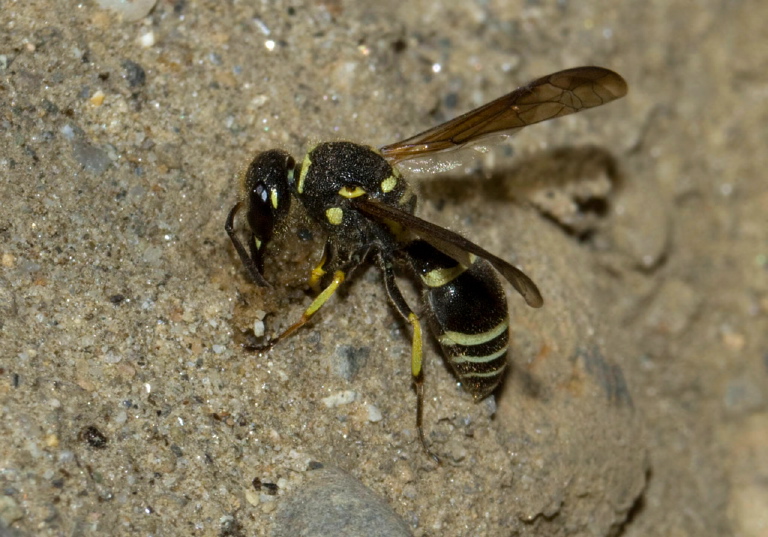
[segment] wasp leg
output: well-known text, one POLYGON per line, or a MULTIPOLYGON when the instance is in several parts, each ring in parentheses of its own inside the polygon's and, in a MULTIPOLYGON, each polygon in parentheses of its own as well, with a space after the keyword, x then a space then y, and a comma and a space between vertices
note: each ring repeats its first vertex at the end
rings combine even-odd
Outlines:
POLYGON ((405 320, 411 323, 413 331, 411 361, 413 381, 416 389, 417 399, 417 410, 416 423, 420 442, 425 452, 440 465, 440 460, 427 446, 423 430, 424 382, 423 378, 422 361, 423 352, 422 345, 422 330, 419 318, 410 308, 401 293, 396 283, 394 271, 391 263, 384 259, 380 259, 384 277, 385 287, 391 302, 405 320))
POLYGON ((337 270, 334 274, 333 280, 314 300, 301 316, 299 320, 290 326, 278 336, 262 346, 255 347, 254 350, 263 351, 269 350, 280 341, 290 336, 308 322, 317 311, 331 298, 338 288, 344 281, 346 276, 345 272, 341 270, 337 270))
POLYGON ((308 279, 308 284, 311 289, 317 293, 320 293, 320 282, 327 272, 324 268, 328 263, 328 262, 331 257, 331 253, 329 243, 326 242, 321 259, 317 266, 313 268, 308 279))
POLYGON ((326 256, 324 252, 323 256, 317 266, 313 268, 308 279, 308 285, 312 290, 317 292, 319 289, 320 282, 322 278, 326 273, 326 272, 323 268, 326 262, 326 256))
POLYGON ((234 218, 242 206, 242 202, 238 202, 230 211, 227 217, 225 225, 225 229, 249 275, 253 282, 263 287, 271 287, 259 271, 259 264, 256 257, 258 253, 257 245, 255 243, 255 237, 251 236, 251 250, 250 254, 245 248, 236 234, 234 228, 234 218))

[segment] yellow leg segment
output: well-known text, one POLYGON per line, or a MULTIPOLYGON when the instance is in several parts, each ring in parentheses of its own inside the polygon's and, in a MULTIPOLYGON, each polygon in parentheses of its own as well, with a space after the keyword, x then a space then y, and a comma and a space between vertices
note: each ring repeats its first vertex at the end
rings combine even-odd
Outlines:
POLYGON ((413 329, 412 350, 412 373, 416 389, 417 399, 417 429, 420 442, 425 452, 439 465, 441 460, 428 448, 424 435, 423 428, 423 417, 424 395, 422 364, 423 351, 422 346, 422 331, 420 322, 417 316, 411 311, 408 315, 408 319, 411 324, 413 329))
POLYGON ((422 336, 421 325, 417 316, 411 312, 408 317, 408 319, 412 325, 413 329, 412 350, 412 374, 414 378, 418 378, 420 376, 422 367, 422 336))
POLYGON ((320 261, 316 267, 311 270, 310 276, 308 280, 308 284, 312 290, 318 291, 321 278, 327 273, 323 268, 327 258, 325 251, 320 261))
POLYGON ((282 333, 262 347, 257 350, 267 350, 280 341, 290 336, 310 320, 313 315, 328 301, 345 279, 345 273, 339 270, 334 273, 334 277, 331 283, 321 292, 304 312, 299 320, 290 326, 282 333))

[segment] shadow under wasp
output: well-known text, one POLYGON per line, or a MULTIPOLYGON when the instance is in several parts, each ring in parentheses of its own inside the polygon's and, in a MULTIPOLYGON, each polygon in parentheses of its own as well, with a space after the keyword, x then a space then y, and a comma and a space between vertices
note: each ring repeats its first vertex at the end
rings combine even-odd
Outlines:
POLYGON ((311 148, 299 165, 286 151, 274 149, 257 154, 243 177, 241 199, 228 213, 225 228, 251 279, 260 286, 269 286, 263 276, 264 250, 275 229, 288 214, 292 197, 299 200, 307 213, 328 235, 322 259, 309 276, 310 287, 325 285, 297 322, 256 350, 267 350, 305 325, 345 281, 351 271, 369 258, 379 264, 390 303, 412 327, 411 370, 417 396, 417 429, 422 447, 431 455, 423 434, 422 322, 407 303, 396 283, 396 268, 409 268, 421 286, 426 319, 452 368, 465 389, 478 401, 490 395, 500 382, 506 366, 509 320, 506 298, 496 272, 500 273, 531 307, 540 308, 544 301, 535 283, 519 269, 458 234, 414 216, 417 197, 396 166, 399 162, 456 149, 490 135, 510 134, 526 126, 606 104, 627 94, 627 84, 619 74, 601 67, 588 66, 564 70, 542 77, 470 112, 407 139, 378 149, 357 143, 342 141, 320 143, 311 148), (234 230, 235 215, 244 207, 247 219, 246 248, 234 230))

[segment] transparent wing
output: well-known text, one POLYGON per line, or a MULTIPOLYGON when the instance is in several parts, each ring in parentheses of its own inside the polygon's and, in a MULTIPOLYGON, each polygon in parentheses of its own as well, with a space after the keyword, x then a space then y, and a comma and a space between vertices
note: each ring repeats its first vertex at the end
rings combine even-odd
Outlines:
POLYGON ((524 273, 519 269, 458 234, 442 227, 419 218, 409 213, 364 196, 352 200, 356 208, 380 221, 389 220, 400 224, 413 233, 431 244, 436 248, 465 266, 471 266, 470 253, 486 260, 509 281, 514 288, 525 300, 528 305, 537 308, 543 306, 543 299, 535 283, 524 273))
POLYGON ((431 153, 455 149, 484 137, 495 134, 511 134, 526 126, 602 105, 626 95, 628 88, 624 79, 615 72, 601 67, 588 66, 563 70, 538 79, 468 113, 402 141, 382 147, 380 151, 384 157, 393 163, 418 157, 431 153))

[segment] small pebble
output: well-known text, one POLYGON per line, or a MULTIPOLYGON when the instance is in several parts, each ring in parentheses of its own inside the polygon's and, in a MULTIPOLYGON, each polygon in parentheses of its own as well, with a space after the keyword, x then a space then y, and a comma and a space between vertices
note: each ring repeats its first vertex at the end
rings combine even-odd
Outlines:
POLYGON ((245 494, 246 501, 251 505, 255 506, 259 505, 260 501, 258 493, 250 489, 246 489, 245 494))
POLYGON ((381 411, 373 404, 367 404, 367 418, 369 422, 375 423, 380 422, 383 418, 381 411))
POLYGON ((258 337, 263 337, 265 333, 265 325, 263 321, 258 319, 254 321, 253 326, 253 331, 255 336, 258 337))
POLYGON ((146 73, 143 67, 137 63, 130 60, 124 60, 121 65, 124 69, 124 77, 130 88, 137 88, 145 85, 146 81, 146 73))
POLYGON ((104 101, 105 97, 104 91, 98 90, 91 96, 89 100, 92 105, 98 107, 102 105, 104 101))
POLYGON ((139 43, 142 47, 147 48, 154 46, 155 42, 155 36, 154 32, 150 31, 140 36, 139 43))
POLYGON ((24 515, 24 513, 15 500, 11 496, 5 495, 0 495, 0 533, 4 534, 5 528, 10 527, 13 523, 22 519, 24 515))
POLYGON ((73 155, 76 161, 88 171, 100 176, 112 162, 109 157, 103 150, 88 143, 82 140, 77 139, 73 141, 73 155))
POLYGON ((322 399, 322 402, 329 408, 333 408, 339 406, 348 404, 354 402, 358 397, 357 391, 349 390, 338 392, 327 397, 322 399))

